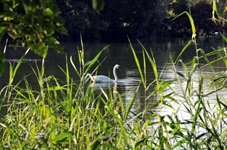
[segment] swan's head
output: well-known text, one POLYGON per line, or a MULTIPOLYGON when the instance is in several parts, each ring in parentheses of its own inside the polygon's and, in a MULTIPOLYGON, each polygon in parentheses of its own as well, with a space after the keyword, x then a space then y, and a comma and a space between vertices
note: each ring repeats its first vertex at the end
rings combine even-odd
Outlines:
POLYGON ((116 64, 114 67, 114 68, 119 69, 120 69, 120 65, 116 64))

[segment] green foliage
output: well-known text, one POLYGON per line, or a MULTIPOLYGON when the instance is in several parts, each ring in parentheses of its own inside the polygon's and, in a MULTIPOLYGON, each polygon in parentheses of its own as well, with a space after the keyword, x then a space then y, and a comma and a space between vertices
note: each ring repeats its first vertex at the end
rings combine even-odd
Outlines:
POLYGON ((173 17, 180 14, 181 13, 188 10, 188 3, 187 5, 188 1, 186 0, 177 0, 170 2, 169 6, 170 12, 169 10, 169 15, 173 17))
MULTIPOLYGON (((81 41, 81 48, 78 52, 78 61, 76 64, 70 56, 70 62, 78 77, 79 82, 75 82, 70 73, 68 58, 66 56, 66 65, 65 70, 60 68, 65 75, 65 80, 55 78, 54 75, 46 76, 44 67, 45 59, 42 60, 41 68, 37 65, 32 69, 37 81, 38 88, 34 88, 29 82, 26 76, 17 83, 15 83, 14 78, 28 50, 16 65, 10 63, 9 74, 9 84, 0 90, 1 99, 1 111, 8 110, 1 113, 0 122, 0 127, 1 138, 0 147, 7 149, 225 149, 227 146, 227 129, 226 124, 227 104, 226 97, 220 94, 222 90, 226 90, 226 72, 215 72, 214 67, 215 63, 220 62, 227 65, 225 48, 221 48, 208 53, 201 49, 197 49, 195 35, 195 26, 191 15, 187 12, 182 12, 188 17, 191 27, 192 35, 192 39, 182 50, 176 60, 174 60, 170 69, 175 77, 172 81, 163 80, 159 69, 156 64, 153 52, 147 50, 140 42, 142 49, 142 60, 140 60, 131 42, 129 43, 139 73, 142 81, 145 100, 144 109, 140 112, 135 113, 132 109, 136 103, 138 90, 141 90, 139 85, 131 89, 134 94, 132 98, 125 104, 123 99, 124 93, 119 93, 116 89, 117 83, 112 91, 111 87, 106 91, 102 88, 98 94, 87 80, 86 75, 97 61, 106 47, 90 61, 84 62, 84 48, 82 38, 81 41), (192 42, 195 46, 196 55, 191 61, 187 62, 180 60, 181 56, 192 42), (155 79, 148 84, 147 75, 147 67, 152 68, 155 79), (212 71, 211 74, 202 73, 202 69, 207 67, 212 71), (156 97, 155 103, 147 103, 151 97, 156 97), (24 87, 20 87, 20 83, 24 83, 24 87), (181 116, 180 111, 184 113, 185 116, 181 116), (162 110, 171 110, 167 113, 162 110), (216 59, 210 61, 211 57, 216 59), (182 67, 182 71, 177 69, 182 67), (161 110, 161 112, 155 111, 153 110, 161 110), (206 63, 199 63, 202 61, 206 63)), ((223 39, 226 41, 226 37, 222 34, 223 39)), ((48 9, 46 13, 50 13, 48 9)))
MULTIPOLYGON (((144 103, 144 109, 140 112, 134 112, 132 108, 137 103, 137 96, 138 90, 141 90, 139 85, 131 89, 133 97, 125 104, 123 97, 126 93, 118 93, 116 89, 101 90, 98 94, 87 80, 86 75, 98 60, 101 53, 97 54, 91 61, 84 62, 84 49, 82 39, 81 41, 81 48, 78 52, 78 62, 74 62, 71 56, 70 62, 78 76, 79 82, 74 81, 69 70, 70 65, 66 56, 66 65, 65 70, 60 68, 65 75, 65 80, 55 78, 54 75, 46 76, 44 65, 45 61, 44 58, 41 67, 35 66, 32 70, 36 77, 38 88, 33 88, 26 77, 15 83, 14 78, 21 61, 16 65, 10 65, 9 74, 9 84, 1 90, 1 102, 5 103, 1 106, 1 110, 7 110, 1 117, 0 121, 1 131, 1 141, 0 146, 4 148, 19 149, 93 149, 184 149, 224 149, 227 145, 225 120, 227 108, 225 98, 218 94, 221 90, 226 89, 226 77, 221 73, 214 72, 213 66, 217 61, 221 61, 225 62, 226 54, 223 55, 224 50, 220 49, 209 53, 200 50, 200 58, 194 57, 192 61, 186 63, 178 57, 176 62, 179 63, 177 68, 175 63, 172 64, 172 71, 176 78, 171 81, 161 80, 161 75, 155 62, 155 58, 152 52, 147 51, 144 46, 140 43, 143 50, 143 59, 141 63, 132 44, 130 44, 135 61, 141 76, 146 102, 153 96, 158 100, 153 103, 144 103), (151 83, 147 83, 147 75, 146 71, 148 67, 152 68, 155 78, 151 83), (208 67, 212 70, 213 76, 199 73, 204 67, 208 67), (187 118, 182 118, 178 111, 182 111, 187 114, 187 118), (172 113, 163 113, 153 110, 171 110, 172 113), (173 83, 179 87, 178 91, 173 87, 173 83), (210 57, 218 57, 214 60, 210 62, 210 57), (183 71, 176 70, 180 65, 183 71), (23 89, 19 83, 25 83, 23 89), (202 60, 207 63, 197 64, 202 60), (212 97, 212 104, 209 98, 212 97), (211 89, 207 91, 210 85, 211 89), (194 77, 195 74, 199 76, 194 77)), ((185 51, 186 47, 181 51, 185 51)))
POLYGON ((152 33, 154 29, 155 19, 155 6, 158 2, 156 0, 152 1, 140 0, 141 1, 133 0, 123 0, 121 1, 107 1, 105 2, 105 6, 103 10, 103 12, 101 12, 101 17, 104 18, 107 23, 109 23, 108 29, 113 35, 117 33, 122 36, 129 35, 136 37, 141 36, 149 36, 146 34, 148 34, 152 33), (124 35, 121 34, 124 33, 124 35))
POLYGON ((212 5, 210 1, 196 1, 189 3, 188 1, 182 0, 175 0, 177 1, 172 1, 168 6, 167 10, 168 14, 167 18, 165 19, 163 23, 167 25, 170 30, 170 34, 175 37, 189 37, 190 35, 191 29, 190 24, 188 18, 184 15, 180 15, 180 17, 176 17, 178 18, 173 20, 173 18, 174 18, 183 12, 187 12, 192 16, 194 21, 196 25, 197 33, 197 35, 205 35, 206 39, 207 38, 211 35, 212 35, 212 31, 218 31, 222 32, 222 31, 225 27, 225 21, 226 21, 223 17, 225 13, 224 9, 221 7, 225 6, 225 2, 216 3, 216 0, 212 0, 212 5), (224 13, 221 15, 220 11, 224 13))
POLYGON ((0 4, 2 8, 0 14, 0 40, 3 35, 7 33, 15 42, 15 49, 18 45, 22 45, 24 48, 29 49, 35 53, 44 57, 47 55, 48 47, 51 46, 55 48, 57 52, 62 52, 63 48, 60 44, 58 40, 53 36, 57 32, 65 34, 66 30, 64 27, 64 21, 60 16, 60 12, 57 6, 53 0, 49 0, 43 1, 39 0, 35 1, 25 1, 17 0, 7 1, 1 0, 0 4))
POLYGON ((92 2, 88 0, 81 1, 79 0, 71 1, 68 0, 64 1, 57 1, 59 7, 62 12, 62 15, 66 23, 66 27, 69 31, 69 39, 74 40, 79 38, 80 32, 84 38, 105 38, 107 37, 111 39, 117 38, 121 37, 124 38, 128 35, 136 36, 140 35, 141 36, 149 36, 151 32, 153 32, 155 21, 158 18, 155 18, 155 5, 158 1, 148 1, 144 0, 140 1, 133 0, 110 1, 98 0, 92 0, 92 2), (116 36, 120 34, 122 36, 116 36))
MULTIPOLYGON (((86 0, 82 1, 78 0, 69 0, 61 1, 63 0, 52 1, 54 0, 43 1, 39 0, 35 2, 29 0, 24 2, 19 0, 7 1, 2 0, 0 4, 0 17, 4 24, 0 26, 0 36, 9 31, 11 36, 19 42, 16 43, 27 45, 27 49, 30 46, 28 42, 25 42, 25 39, 30 40, 30 44, 34 44, 33 50, 39 47, 38 41, 55 47, 58 51, 62 50, 56 38, 47 38, 56 33, 65 33, 65 29, 63 27, 64 22, 62 20, 63 17, 66 23, 65 26, 68 29, 69 33, 66 39, 71 41, 78 40, 80 32, 86 38, 108 38, 112 39, 116 37, 121 37, 125 38, 125 35, 130 35, 130 37, 144 37, 148 38, 152 35, 159 36, 165 36, 184 37, 190 35, 190 26, 188 18, 186 16, 182 16, 172 22, 171 20, 182 12, 187 11, 192 15, 197 26, 197 30, 207 34, 213 30, 211 29, 217 29, 219 30, 224 27, 226 13, 225 2, 217 2, 213 0, 212 4, 209 0, 203 1, 194 1, 190 3, 186 0, 162 1, 149 1, 143 0, 139 1, 133 0, 110 1, 98 0, 86 0), (29 33, 33 34, 28 37, 29 33), (59 7, 60 11, 58 10, 57 6, 59 7)), ((47 47, 42 51, 40 47, 35 53, 40 53, 44 56, 46 55, 47 47)), ((65 36, 59 36, 59 38, 65 38, 65 36)), ((42 47, 47 45, 41 45, 42 47)))
POLYGON ((104 1, 102 0, 93 0, 92 2, 93 8, 94 10, 99 11, 103 10, 104 6, 104 1))

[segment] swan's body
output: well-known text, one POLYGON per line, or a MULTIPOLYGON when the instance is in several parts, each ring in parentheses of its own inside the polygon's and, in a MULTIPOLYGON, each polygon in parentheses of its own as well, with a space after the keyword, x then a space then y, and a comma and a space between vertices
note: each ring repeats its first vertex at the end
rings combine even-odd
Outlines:
POLYGON ((120 65, 116 64, 113 68, 113 70, 114 80, 104 75, 100 75, 92 76, 89 74, 88 74, 91 80, 95 83, 115 83, 119 80, 118 79, 116 72, 117 71, 115 70, 120 68, 120 65))
POLYGON ((93 76, 94 82, 97 83, 104 83, 117 82, 117 80, 110 79, 110 78, 104 75, 96 75, 98 76, 93 76))

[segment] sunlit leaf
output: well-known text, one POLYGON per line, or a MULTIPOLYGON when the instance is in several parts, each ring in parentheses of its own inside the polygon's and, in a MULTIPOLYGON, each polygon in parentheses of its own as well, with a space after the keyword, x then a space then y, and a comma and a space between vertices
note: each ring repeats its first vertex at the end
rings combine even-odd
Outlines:
POLYGON ((141 145, 142 146, 145 145, 145 144, 150 137, 150 136, 143 138, 140 140, 136 142, 135 147, 137 149, 139 149, 141 145))
POLYGON ((60 134, 53 139, 52 142, 57 142, 62 140, 70 136, 72 134, 69 132, 64 132, 60 134))
POLYGON ((104 0, 92 0, 92 5, 94 10, 99 11, 101 11, 104 7, 104 0))
POLYGON ((31 48, 31 49, 34 53, 39 55, 45 58, 47 54, 48 50, 48 45, 47 47, 45 43, 36 43, 38 44, 33 44, 31 48))
POLYGON ((50 35, 54 34, 55 30, 52 28, 46 28, 48 29, 44 30, 44 33, 48 36, 52 36, 50 35))
POLYGON ((179 146, 183 145, 186 141, 186 139, 182 139, 175 143, 174 147, 173 145, 173 148, 177 148, 179 146))
POLYGON ((6 31, 7 27, 5 26, 1 26, 0 29, 0 40, 1 40, 6 31))
POLYGON ((227 5, 224 10, 224 12, 227 11, 227 5))
POLYGON ((215 14, 218 14, 218 8, 217 10, 216 0, 213 0, 212 5, 212 10, 213 8, 212 13, 212 19, 213 21, 217 21, 217 17, 216 19, 215 14))
POLYGON ((18 44, 14 44, 15 50, 19 44, 26 49, 31 48, 32 51, 37 54, 44 57, 47 55, 48 47, 52 47, 56 49, 57 52, 62 52, 63 48, 57 40, 54 41, 54 34, 57 30, 58 33, 66 34, 67 30, 64 27, 64 21, 59 14, 60 14, 58 7, 53 0, 49 0, 43 1, 37 0, 39 1, 31 1, 27 2, 21 1, 9 1, 3 2, 3 6, 6 11, 0 15, 1 20, 0 35, 0 39, 6 32, 14 41, 12 42, 18 44))
POLYGON ((47 39, 46 37, 46 42, 50 45, 58 44, 57 42, 56 44, 57 40, 55 37, 48 37, 47 39))
POLYGON ((107 46, 103 48, 92 60, 87 63, 86 62, 87 67, 85 72, 87 72, 94 64, 94 63, 98 61, 98 59, 104 50, 105 50, 110 46, 107 46))
POLYGON ((133 54, 134 60, 137 66, 137 68, 139 72, 143 85, 145 86, 145 80, 141 67, 139 60, 133 46, 132 45, 131 40, 130 42, 130 38, 129 40, 128 38, 130 46, 133 54))
POLYGON ((224 34, 220 33, 223 40, 227 43, 227 38, 224 34))
POLYGON ((47 9, 44 9, 44 15, 52 16, 53 15, 53 11, 49 8, 45 8, 47 9))
MULTIPOLYGON (((57 44, 52 45, 56 52, 61 53, 64 51, 64 47, 59 43, 55 43, 57 44)), ((58 42, 57 40, 56 42, 58 42)))

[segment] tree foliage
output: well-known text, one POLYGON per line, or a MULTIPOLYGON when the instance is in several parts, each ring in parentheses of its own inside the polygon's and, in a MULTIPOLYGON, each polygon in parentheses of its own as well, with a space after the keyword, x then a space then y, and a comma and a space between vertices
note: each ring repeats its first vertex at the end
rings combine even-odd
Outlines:
POLYGON ((214 4, 221 10, 223 3, 218 5, 216 5, 216 1, 215 0, 211 3, 210 1, 202 0, 196 0, 192 1, 184 0, 176 0, 169 3, 167 13, 168 11, 168 15, 164 21, 164 25, 171 36, 176 37, 185 37, 190 36, 190 31, 191 29, 189 21, 186 15, 183 15, 177 18, 175 18, 177 15, 184 11, 186 11, 190 12, 194 20, 196 28, 197 28, 197 32, 201 33, 205 33, 205 35, 207 35, 214 31, 218 31, 222 32, 222 28, 224 28, 224 24, 221 25, 218 20, 213 20, 219 18, 218 14, 218 10, 211 5, 215 5, 214 4))
POLYGON ((62 17, 65 21, 65 26, 68 30, 68 34, 66 38, 67 41, 71 40, 71 41, 79 38, 79 35, 82 34, 83 36, 83 38, 95 38, 99 37, 100 23, 101 25, 100 20, 98 16, 98 12, 91 7, 93 7, 91 1, 87 2, 89 1, 83 0, 84 1, 78 0, 68 0, 64 1, 60 0, 57 0, 56 2, 60 9, 62 13, 61 14, 62 17))
POLYGON ((93 0, 93 4, 90 0, 69 0, 61 1, 63 0, 58 0, 57 3, 59 7, 62 12, 62 16, 65 20, 66 24, 66 28, 67 28, 69 32, 69 36, 71 39, 75 39, 79 37, 78 34, 81 33, 84 38, 95 38, 104 37, 115 38, 115 37, 119 38, 123 35, 131 35, 135 37, 139 35, 144 37, 150 35, 154 28, 155 12, 155 8, 157 1, 155 0, 151 1, 143 0, 139 1, 135 0, 123 0, 119 1, 107 0, 103 4, 101 0, 96 0, 97 2, 101 1, 100 4, 104 5, 103 9, 99 9, 98 11, 93 9, 95 0, 93 0))
MULTIPOLYGON (((107 0, 82 0, 57 0, 57 4, 62 12, 62 16, 66 22, 66 28, 70 31, 67 40, 73 40, 78 39, 80 32, 84 38, 100 38, 119 39, 128 35, 132 38, 148 38, 152 36, 157 37, 164 37, 168 36, 175 37, 186 37, 190 35, 190 23, 186 15, 184 15, 174 20, 176 16, 184 11, 190 12, 194 19, 195 16, 195 22, 198 32, 208 33, 220 26, 212 22, 212 3, 208 0, 184 0, 164 1, 156 0, 152 1, 142 0, 141 1, 135 0, 123 0, 119 1, 107 0), (201 25, 206 22, 206 25, 201 25)), ((217 10, 222 12, 225 11, 223 2, 217 2, 217 10)))
POLYGON ((105 6, 103 12, 101 12, 101 16, 103 19, 108 25, 108 27, 106 31, 112 33, 112 34, 117 32, 115 31, 119 31, 116 33, 122 33, 138 37, 138 36, 142 35, 143 36, 147 36, 147 33, 151 34, 154 28, 155 12, 155 8, 157 1, 155 0, 151 1, 143 0, 137 1, 139 0, 123 0, 121 1, 106 1, 105 6))
POLYGON ((22 45, 24 48, 31 49, 35 53, 44 57, 47 55, 48 47, 51 46, 55 48, 57 52, 62 52, 63 48, 58 41, 53 35, 57 32, 66 34, 66 30, 64 27, 64 20, 60 16, 60 11, 56 5, 53 0, 24 0, 26 1, 20 0, 0 0, 0 39, 5 34, 6 34, 13 39, 15 43, 14 46, 22 45))
MULTIPOLYGON (((214 0, 212 4, 209 0, 184 0, 164 1, 156 0, 152 1, 142 0, 120 0, 122 1, 104 0, 39 0, 35 1, 29 0, 24 1, 20 0, 1 0, 0 7, 1 8, 0 15, 1 22, 0 25, 1 37, 4 33, 8 33, 14 40, 15 38, 17 44, 22 44, 22 46, 31 48, 35 52, 44 56, 45 56, 49 45, 56 47, 58 51, 62 51, 62 49, 58 43, 57 39, 53 36, 56 32, 65 33, 63 26, 64 22, 62 18, 65 20, 65 27, 69 31, 67 36, 57 36, 61 39, 73 41, 78 39, 80 34, 85 38, 101 38, 118 39, 126 35, 137 38, 139 37, 146 38, 153 36, 157 36, 164 37, 168 36, 175 37, 184 37, 190 35, 190 24, 186 14, 174 20, 176 16, 184 11, 190 12, 194 19, 198 32, 210 33, 213 29, 219 29, 220 25, 215 24, 212 19, 212 11, 215 13, 220 12, 218 13, 225 17, 226 8, 225 6, 226 2, 217 2, 214 0), (163 7, 158 7, 161 2, 163 7), (214 3, 217 9, 214 9, 214 3), (161 12, 163 14, 157 14, 161 12)), ((224 27, 223 23, 220 27, 224 27)))

